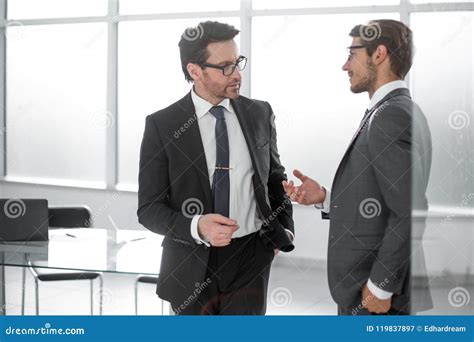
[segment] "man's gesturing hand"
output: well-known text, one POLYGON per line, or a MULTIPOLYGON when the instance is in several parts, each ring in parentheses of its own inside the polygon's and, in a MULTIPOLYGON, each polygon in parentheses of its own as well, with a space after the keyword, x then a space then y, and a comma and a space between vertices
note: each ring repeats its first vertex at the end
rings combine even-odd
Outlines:
POLYGON ((211 246, 220 247, 226 246, 230 243, 233 233, 239 228, 236 221, 223 216, 219 214, 208 214, 200 217, 198 223, 198 232, 202 239, 209 242, 211 246))
POLYGON ((326 193, 319 183, 314 180, 303 174, 298 170, 293 171, 294 176, 298 178, 302 182, 300 186, 295 186, 293 181, 283 181, 283 186, 286 193, 290 198, 291 200, 304 205, 318 204, 323 202, 326 196, 326 193))

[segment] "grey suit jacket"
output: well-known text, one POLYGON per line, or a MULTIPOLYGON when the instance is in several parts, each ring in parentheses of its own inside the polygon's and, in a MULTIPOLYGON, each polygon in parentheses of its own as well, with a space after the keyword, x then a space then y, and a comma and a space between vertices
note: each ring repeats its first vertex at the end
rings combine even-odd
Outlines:
MULTIPOLYGON (((138 195, 138 217, 141 224, 153 232, 164 235, 160 272, 157 291, 160 297, 178 305, 185 301, 192 302, 189 298, 196 289, 196 284, 200 284, 205 280, 209 251, 205 245, 196 243, 191 234, 190 227, 192 216, 196 214, 207 214, 213 212, 213 202, 205 155, 194 106, 189 92, 185 97, 168 107, 148 116, 146 122, 140 153, 139 188, 138 195)), ((287 179, 279 159, 276 142, 276 133, 272 109, 268 103, 241 97, 231 101, 248 146, 254 172, 253 183, 258 213, 264 223, 259 233, 268 250, 278 249, 290 252, 294 247, 285 229, 294 231, 291 202, 287 197, 282 186, 282 181, 287 179)))
POLYGON ((409 312, 411 224, 411 216, 412 206, 421 209, 427 209, 427 202, 425 194, 431 166, 431 136, 425 117, 421 110, 412 100, 407 89, 396 89, 390 93, 377 104, 366 117, 359 130, 351 142, 337 170, 332 187, 330 210, 330 227, 328 257, 328 278, 330 290, 333 298, 339 305, 348 307, 358 305, 361 299, 361 288, 369 278, 379 287, 395 294, 392 298, 392 308, 409 312), (412 126, 418 127, 420 131, 413 133, 412 126))

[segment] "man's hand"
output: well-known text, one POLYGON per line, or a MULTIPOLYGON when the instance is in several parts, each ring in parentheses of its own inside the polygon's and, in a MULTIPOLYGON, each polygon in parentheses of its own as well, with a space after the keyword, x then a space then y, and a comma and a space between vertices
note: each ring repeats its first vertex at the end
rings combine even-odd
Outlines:
POLYGON ((212 246, 217 247, 221 247, 226 246, 230 243, 233 233, 239 228, 236 221, 218 214, 208 214, 200 217, 198 223, 198 232, 201 238, 209 242, 212 246))
POLYGON ((362 306, 372 313, 384 313, 388 312, 391 307, 391 298, 384 300, 378 298, 368 289, 367 284, 364 284, 362 291, 362 306))
POLYGON ((304 175, 298 170, 293 171, 294 176, 298 178, 302 183, 300 186, 295 186, 293 181, 283 181, 283 186, 286 193, 290 198, 291 200, 301 204, 307 205, 316 204, 322 203, 326 197, 326 193, 319 183, 312 179, 304 175))

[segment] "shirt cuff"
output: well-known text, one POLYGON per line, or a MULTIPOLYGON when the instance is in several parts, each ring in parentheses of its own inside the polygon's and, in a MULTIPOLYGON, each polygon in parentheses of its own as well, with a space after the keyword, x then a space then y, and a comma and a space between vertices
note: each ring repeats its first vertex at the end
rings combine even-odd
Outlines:
POLYGON ((369 279, 368 278, 367 285, 368 289, 379 299, 384 300, 388 299, 392 297, 393 293, 383 290, 378 287, 369 279))
POLYGON ((329 213, 330 211, 330 205, 331 195, 331 191, 327 190, 326 188, 322 187, 324 190, 326 194, 325 201, 324 199, 323 203, 316 204, 313 206, 317 209, 319 209, 326 213, 329 213))
POLYGON ((287 229, 285 229, 285 230, 290 236, 292 242, 293 242, 295 237, 294 234, 291 230, 287 229))
POLYGON ((200 218, 203 215, 198 215, 194 216, 191 222, 191 228, 190 226, 191 234, 197 244, 203 244, 207 246, 208 247, 210 247, 210 244, 206 241, 201 239, 198 232, 198 222, 200 218))

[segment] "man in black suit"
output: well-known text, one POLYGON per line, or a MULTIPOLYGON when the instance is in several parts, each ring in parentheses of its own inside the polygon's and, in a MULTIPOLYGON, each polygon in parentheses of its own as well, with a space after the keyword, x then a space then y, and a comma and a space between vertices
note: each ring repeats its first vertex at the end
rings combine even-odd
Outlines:
POLYGON ((377 314, 408 314, 410 310, 410 272, 411 212, 412 208, 427 210, 426 190, 431 166, 431 135, 424 115, 421 110, 412 100, 403 79, 412 65, 412 31, 401 22, 393 20, 375 20, 366 25, 357 25, 350 33, 352 44, 348 47, 349 56, 343 67, 348 74, 352 93, 368 92, 371 101, 362 121, 341 161, 334 178, 331 191, 326 190, 315 181, 295 169, 294 174, 302 183, 297 187, 291 182, 284 182, 286 193, 299 203, 308 205, 313 204, 323 210, 324 218, 330 218, 328 257, 328 280, 331 293, 338 306, 338 313, 342 315, 377 314))
POLYGON ((175 314, 266 314, 266 296, 271 262, 278 250, 291 251, 293 235, 292 205, 281 184, 286 178, 278 155, 273 111, 268 103, 240 96, 241 72, 246 64, 246 57, 240 56, 233 38, 240 32, 231 25, 207 21, 184 32, 179 43, 182 67, 186 80, 193 83, 193 89, 179 101, 147 117, 140 155, 138 221, 151 231, 164 235, 161 265, 157 289, 159 297, 170 302, 175 314))

